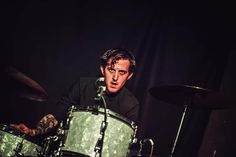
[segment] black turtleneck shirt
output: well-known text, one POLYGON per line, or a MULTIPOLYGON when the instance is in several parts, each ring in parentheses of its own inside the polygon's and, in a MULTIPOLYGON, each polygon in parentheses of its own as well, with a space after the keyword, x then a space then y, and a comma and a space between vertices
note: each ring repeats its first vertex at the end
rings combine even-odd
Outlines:
MULTIPOLYGON (((96 82, 97 78, 81 78, 73 84, 70 89, 68 93, 62 97, 58 103, 55 115, 57 119, 64 119, 68 110, 72 105, 77 107, 98 106, 99 103, 93 99, 96 97, 97 93, 97 88, 98 88, 95 82, 96 82)), ((138 101, 135 97, 127 88, 123 87, 120 91, 114 94, 105 94, 104 96, 106 103, 107 109, 119 114, 124 117, 133 122, 137 123, 138 114, 139 110, 139 105, 138 101)), ((102 107, 101 104, 100 107, 102 107)))

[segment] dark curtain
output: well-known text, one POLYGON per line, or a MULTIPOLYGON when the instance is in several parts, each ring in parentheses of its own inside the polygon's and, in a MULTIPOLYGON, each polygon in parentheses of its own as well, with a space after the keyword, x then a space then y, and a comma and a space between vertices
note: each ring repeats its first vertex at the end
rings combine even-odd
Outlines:
MULTIPOLYGON (((209 122, 204 135, 202 144, 200 148, 199 155, 199 156, 203 157, 214 156, 212 155, 219 156, 235 156, 234 149, 235 151, 235 143, 234 145, 235 137, 235 118, 236 120, 235 113, 235 108, 225 108, 227 109, 220 110, 216 110, 212 111, 212 113, 210 117, 209 122)), ((230 53, 228 62, 223 77, 220 88, 221 92, 227 94, 228 96, 235 97, 235 82, 234 82, 236 74, 235 71, 235 52, 231 51, 230 53)))
MULTIPOLYGON (((183 111, 184 106, 178 106, 167 101, 161 101, 149 93, 150 88, 161 85, 184 85, 197 86, 215 91, 221 91, 223 78, 230 78, 234 70, 225 73, 228 62, 229 54, 236 50, 233 46, 234 28, 232 21, 233 13, 229 6, 218 5, 213 7, 205 3, 190 4, 170 3, 164 3, 160 1, 131 1, 85 2, 74 1, 52 2, 9 1, 2 4, 3 16, 3 39, 1 65, 3 77, 1 77, 2 99, 1 122, 6 124, 23 122, 31 127, 35 126, 39 119, 45 114, 56 109, 56 103, 61 95, 68 90, 69 86, 77 79, 82 76, 95 76, 99 74, 99 56, 106 50, 113 47, 122 47, 133 51, 137 60, 137 66, 134 77, 128 82, 127 87, 133 92, 140 102, 140 110, 138 136, 138 140, 150 138, 154 140, 154 155, 162 157, 170 155, 183 111), (48 100, 43 102, 31 101, 12 94, 14 88, 4 72, 6 66, 14 67, 39 83, 47 92, 49 96, 48 100)), ((203 136, 207 125, 213 111, 203 107, 197 109, 190 106, 187 113, 174 155, 178 157, 190 157, 198 156, 200 150, 200 155, 212 153, 211 146, 205 141, 207 135, 203 136), (203 144, 200 149, 203 139, 203 144)), ((150 146, 146 145, 142 152, 147 155, 150 153, 150 146)), ((214 132, 208 126, 208 133, 215 139, 214 132)), ((224 88, 231 88, 230 84, 224 88)), ((218 147, 225 147, 223 144, 218 147)))

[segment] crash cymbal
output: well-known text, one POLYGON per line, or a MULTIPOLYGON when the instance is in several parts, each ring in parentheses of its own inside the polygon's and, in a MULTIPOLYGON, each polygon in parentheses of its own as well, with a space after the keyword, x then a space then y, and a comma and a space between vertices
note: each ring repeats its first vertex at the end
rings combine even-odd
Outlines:
POLYGON ((207 89, 195 86, 183 85, 161 85, 163 86, 158 86, 150 88, 149 91, 151 95, 157 99, 168 103, 173 104, 180 106, 184 104, 187 100, 191 100, 191 104, 189 105, 193 105, 201 108, 218 109, 224 109, 234 107, 236 104, 236 100, 228 96, 226 96, 220 93, 207 89))
POLYGON ((9 86, 20 96, 31 100, 40 101, 45 101, 48 99, 48 95, 46 91, 35 81, 30 78, 21 72, 16 69, 12 67, 7 67, 6 70, 8 76, 11 80, 10 84, 9 86))

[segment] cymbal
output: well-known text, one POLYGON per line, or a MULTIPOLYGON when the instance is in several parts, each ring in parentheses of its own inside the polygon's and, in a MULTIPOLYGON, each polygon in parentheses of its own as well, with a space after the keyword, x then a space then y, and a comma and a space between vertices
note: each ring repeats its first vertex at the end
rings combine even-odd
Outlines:
POLYGON ((150 88, 149 91, 151 95, 157 99, 168 103, 177 105, 178 106, 184 105, 188 100, 192 101, 190 105, 193 105, 201 108, 218 109, 225 109, 233 107, 236 105, 236 100, 228 96, 226 96, 222 94, 211 90, 196 86, 182 85, 161 85, 163 86, 158 86, 150 88))
POLYGON ((20 96, 31 100, 40 101, 45 101, 48 99, 48 95, 46 91, 35 81, 30 78, 21 72, 16 69, 12 67, 8 67, 5 69, 9 77, 13 79, 14 82, 11 82, 11 87, 14 88, 19 95, 20 96))

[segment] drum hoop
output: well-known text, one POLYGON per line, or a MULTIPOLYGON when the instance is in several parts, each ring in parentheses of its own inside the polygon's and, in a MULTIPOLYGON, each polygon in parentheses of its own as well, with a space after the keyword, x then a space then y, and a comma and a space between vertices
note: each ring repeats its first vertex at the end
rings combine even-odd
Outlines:
POLYGON ((26 136, 25 135, 19 131, 17 130, 16 129, 4 124, 0 124, 0 130, 6 132, 15 136, 22 137, 26 136))
POLYGON ((0 124, 0 131, 10 134, 13 136, 24 139, 25 140, 29 142, 33 143, 37 145, 38 145, 40 144, 36 143, 33 141, 32 140, 30 137, 31 136, 28 136, 14 128, 5 124, 0 124))
MULTIPOLYGON (((134 130, 137 126, 135 123, 135 122, 132 121, 117 113, 109 109, 106 109, 108 114, 108 116, 109 116, 116 119, 121 121, 128 125, 134 130)), ((86 106, 88 107, 78 107, 74 110, 72 111, 75 112, 85 111, 88 112, 94 112, 95 115, 97 113, 104 114, 104 110, 105 110, 104 108, 100 107, 86 106)))
MULTIPOLYGON (((24 134, 15 129, 10 126, 4 124, 0 124, 0 135, 4 135, 3 136, 4 139, 6 136, 6 141, 4 140, 0 140, 0 145, 3 144, 3 151, 0 152, 0 156, 8 156, 11 154, 15 156, 14 154, 16 154, 16 151, 19 147, 19 154, 25 154, 24 155, 25 157, 28 156, 36 156, 41 148, 41 146, 28 139, 24 134), (21 146, 18 145, 21 144, 21 146), (7 148, 7 149, 4 148, 8 147, 7 148), (10 147, 9 145, 10 143, 10 147)), ((23 155, 19 155, 21 156, 23 155)))

